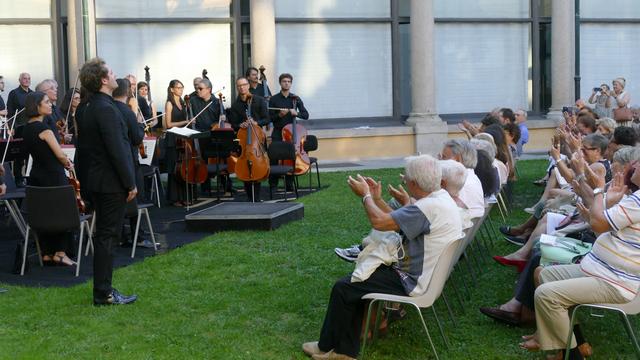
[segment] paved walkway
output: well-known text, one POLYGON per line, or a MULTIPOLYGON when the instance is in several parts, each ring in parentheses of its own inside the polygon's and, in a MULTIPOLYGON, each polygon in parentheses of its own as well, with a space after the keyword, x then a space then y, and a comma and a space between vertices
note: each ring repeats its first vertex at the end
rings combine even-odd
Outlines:
MULTIPOLYGON (((393 168, 401 168, 403 165, 403 158, 386 158, 384 159, 371 159, 365 160, 343 161, 329 161, 325 162, 320 159, 319 164, 321 171, 327 172, 346 171, 353 171, 370 169, 393 168)), ((541 159, 545 159, 549 156, 545 153, 532 152, 523 154, 520 160, 541 159)))

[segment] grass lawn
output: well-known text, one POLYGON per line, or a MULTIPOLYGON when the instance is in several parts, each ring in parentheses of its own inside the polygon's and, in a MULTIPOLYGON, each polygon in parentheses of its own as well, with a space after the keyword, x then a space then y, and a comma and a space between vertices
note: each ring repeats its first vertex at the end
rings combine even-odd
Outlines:
MULTIPOLYGON (((351 194, 345 182, 346 173, 324 173, 321 180, 329 188, 301 199, 305 206, 305 220, 289 224, 273 232, 225 232, 114 272, 114 285, 122 292, 139 294, 138 302, 130 306, 94 308, 91 304, 91 283, 68 288, 29 288, 6 286, 11 291, 0 295, 0 358, 70 358, 273 359, 304 359, 300 344, 317 339, 333 281, 351 272, 353 266, 337 258, 332 249, 358 243, 370 230, 360 200, 351 194)), ((449 290, 458 322, 457 328, 448 319, 443 303, 438 302, 436 307, 449 337, 451 349, 447 350, 437 330, 430 311, 425 311, 432 335, 442 359, 496 359, 541 358, 539 354, 528 354, 518 348, 519 337, 533 331, 498 324, 478 313, 478 306, 494 306, 512 297, 516 273, 512 268, 505 268, 486 258, 484 270, 473 289, 464 315, 449 290)), ((409 310, 408 320, 392 323, 388 336, 368 346, 367 359, 418 359, 433 358, 418 318, 409 310)), ((633 358, 632 346, 617 316, 609 315, 602 319, 589 317, 583 329, 593 346, 596 359, 633 358)), ((546 165, 546 161, 524 161, 519 163, 521 179, 516 185, 514 209, 523 209, 536 201, 542 190, 530 184, 542 174, 546 165)), ((363 173, 396 184, 398 169, 363 171, 363 173)), ((496 239, 493 254, 506 254, 516 248, 500 239, 496 239)), ((525 212, 517 210, 507 220, 515 225, 525 219, 525 212)), ((498 223, 499 213, 492 216, 498 223)))

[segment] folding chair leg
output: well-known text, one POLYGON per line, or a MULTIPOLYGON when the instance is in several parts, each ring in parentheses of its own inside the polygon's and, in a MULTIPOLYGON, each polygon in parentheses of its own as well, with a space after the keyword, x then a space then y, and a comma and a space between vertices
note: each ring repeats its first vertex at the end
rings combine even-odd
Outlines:
POLYGON ((42 254, 41 249, 39 244, 39 240, 36 233, 35 240, 37 253, 39 261, 40 266, 43 267, 44 265, 42 259, 42 254))
POLYGON ((23 258, 20 275, 23 276, 27 259, 28 237, 29 239, 30 228, 31 227, 27 226, 24 240, 23 253, 23 258))
MULTIPOLYGON (((373 306, 377 301, 376 299, 372 299, 369 304, 365 321, 365 324, 364 329, 368 329, 370 324, 371 314, 373 306)), ((367 339, 368 336, 364 336, 361 346, 361 352, 360 350, 361 355, 360 359, 364 359, 365 352, 367 339)))
POLYGON ((137 245, 137 241, 139 233, 141 219, 142 213, 141 209, 138 209, 137 214, 136 226, 135 230, 133 243, 132 247, 131 258, 134 258, 137 245))
POLYGON ((624 324, 626 330, 629 337, 632 341, 634 346, 635 353, 637 358, 640 359, 640 347, 632 327, 627 316, 624 312, 620 311, 620 314, 621 320, 624 324))
POLYGON ((430 306, 437 324, 442 337, 443 337, 445 344, 448 350, 450 347, 445 333, 441 323, 438 317, 434 306, 430 306))
POLYGON ((92 238, 92 234, 94 233, 96 218, 96 214, 94 210, 92 217, 91 222, 89 229, 88 243, 85 252, 85 256, 88 256, 90 249, 93 253, 94 250, 92 238))
POLYGON ((157 253, 157 248, 154 231, 153 230, 152 225, 149 214, 147 209, 145 208, 146 209, 142 209, 147 221, 147 223, 151 238, 153 243, 155 253, 156 251, 157 253))
POLYGON ((453 278, 453 276, 451 276, 452 279, 451 284, 454 293, 460 305, 461 310, 464 315, 466 313, 465 308, 464 300, 463 300, 462 296, 461 296, 457 286, 455 285, 455 281, 453 278))
POLYGON ((79 275, 80 268, 82 255, 82 246, 84 239, 84 230, 87 222, 86 220, 81 223, 80 228, 80 232, 78 244, 78 250, 77 255, 78 253, 76 264, 77 262, 75 276, 78 277, 79 275))
POLYGON ((457 323, 456 321, 450 305, 445 293, 444 288, 441 295, 446 306, 450 318, 453 324, 453 325, 457 327, 457 323))

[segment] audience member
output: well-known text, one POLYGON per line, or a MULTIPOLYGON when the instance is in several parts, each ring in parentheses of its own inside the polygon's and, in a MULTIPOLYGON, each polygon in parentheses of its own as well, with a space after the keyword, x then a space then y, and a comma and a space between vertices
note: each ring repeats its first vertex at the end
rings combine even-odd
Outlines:
POLYGON ((610 95, 610 90, 608 84, 602 83, 599 88, 594 88, 591 95, 587 101, 591 104, 595 104, 594 112, 601 118, 613 118, 612 107, 612 98, 610 95))
POLYGON ((517 153, 516 151, 518 157, 522 156, 523 152, 524 145, 528 143, 529 139, 529 135, 528 128, 526 123, 527 119, 527 112, 522 109, 518 109, 515 113, 516 119, 516 123, 520 130, 520 137, 517 143, 517 153))
POLYGON ((477 151, 473 145, 467 140, 459 139, 453 139, 445 142, 441 155, 441 160, 454 160, 464 165, 467 170, 467 178, 465 184, 460 191, 459 196, 460 200, 466 205, 470 212, 471 218, 477 218, 483 216, 485 209, 482 184, 474 171, 477 164, 477 151))

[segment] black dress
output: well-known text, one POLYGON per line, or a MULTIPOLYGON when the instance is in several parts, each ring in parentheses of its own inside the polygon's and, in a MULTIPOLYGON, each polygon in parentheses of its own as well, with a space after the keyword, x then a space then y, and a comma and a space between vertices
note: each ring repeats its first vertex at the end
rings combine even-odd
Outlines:
MULTIPOLYGON (((33 160, 31 171, 27 182, 29 186, 37 186, 41 187, 60 186, 68 185, 69 182, 64 170, 63 166, 47 143, 39 137, 40 133, 51 129, 41 121, 28 122, 24 127, 23 135, 25 147, 33 160)), ((68 245, 71 238, 71 233, 66 232, 62 233, 38 233, 38 237, 43 249, 43 255, 52 255, 57 252, 62 251, 67 251, 68 245)))
MULTIPOLYGON (((176 147, 178 137, 171 133, 166 133, 166 143, 167 148, 165 158, 168 176, 167 181, 167 200, 172 204, 178 202, 187 202, 186 195, 185 182, 177 175, 175 170, 178 159, 178 150, 176 147)), ((171 114, 171 122, 178 122, 187 120, 186 106, 183 105, 181 110, 173 104, 171 114)), ((192 196, 190 200, 194 200, 192 196)))

